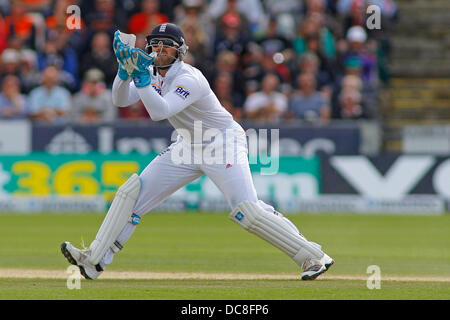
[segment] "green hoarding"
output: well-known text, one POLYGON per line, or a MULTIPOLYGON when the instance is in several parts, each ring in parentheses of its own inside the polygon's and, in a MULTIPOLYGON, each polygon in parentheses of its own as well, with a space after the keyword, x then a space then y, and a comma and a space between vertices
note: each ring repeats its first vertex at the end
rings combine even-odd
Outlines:
MULTIPOLYGON (((84 155, 53 155, 45 153, 33 153, 26 156, 0 156, 0 197, 4 199, 10 197, 18 198, 23 197, 44 198, 88 196, 101 196, 107 202, 111 200, 118 187, 134 172, 140 173, 157 154, 153 153, 148 155, 134 154, 109 154, 91 153, 84 155)), ((279 207, 287 210, 301 199, 316 197, 320 192, 320 163, 318 158, 279 157, 277 174, 271 175, 260 174, 270 165, 259 164, 251 164, 251 170, 259 198, 275 204, 279 207)), ((178 191, 161 205, 161 209, 171 210, 187 208, 200 209, 228 209, 224 197, 206 176, 202 177, 178 191)))

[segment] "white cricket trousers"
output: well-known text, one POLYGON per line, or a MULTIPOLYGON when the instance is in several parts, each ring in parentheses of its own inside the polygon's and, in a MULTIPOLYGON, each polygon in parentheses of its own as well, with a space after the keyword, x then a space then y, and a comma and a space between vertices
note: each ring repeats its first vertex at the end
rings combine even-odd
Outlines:
MULTIPOLYGON (((206 174, 224 195, 232 211, 241 202, 246 201, 259 202, 249 167, 247 143, 245 132, 241 127, 232 130, 235 135, 219 140, 223 148, 215 148, 220 152, 231 152, 231 154, 223 154, 221 163, 206 164, 210 159, 209 152, 205 152, 202 161, 194 161, 194 154, 199 150, 189 145, 191 149, 191 161, 179 164, 175 154, 182 146, 183 140, 179 139, 153 159, 140 175, 141 189, 133 212, 141 217, 155 208, 163 201, 183 186, 206 174)), ((128 240, 136 228, 132 223, 128 223, 121 232, 117 240, 122 244, 128 240)), ((102 261, 105 266, 111 263, 114 255, 112 250, 108 250, 102 261)), ((207 148, 215 147, 212 145, 201 147, 202 152, 207 148)), ((266 205, 268 210, 274 210, 271 206, 266 205)), ((217 154, 213 155, 218 159, 217 154)))
MULTIPOLYGON (((170 147, 155 158, 143 171, 140 175, 141 183, 141 189, 140 194, 135 205, 134 213, 140 216, 144 215, 152 210, 156 207, 164 200, 176 191, 189 183, 206 174, 224 195, 232 211, 240 202, 247 200, 255 202, 258 200, 256 191, 254 187, 247 156, 248 154, 245 132, 241 129, 242 133, 238 130, 232 142, 228 144, 228 150, 236 153, 231 157, 216 157, 221 163, 207 164, 209 152, 204 147, 194 150, 191 147, 191 160, 186 163, 177 164, 176 153, 181 147, 180 142, 173 143, 170 147), (193 159, 194 152, 200 154, 199 151, 204 152, 198 162, 193 159), (225 161, 231 159, 230 162, 225 161)), ((226 146, 217 152, 225 152, 226 146)))

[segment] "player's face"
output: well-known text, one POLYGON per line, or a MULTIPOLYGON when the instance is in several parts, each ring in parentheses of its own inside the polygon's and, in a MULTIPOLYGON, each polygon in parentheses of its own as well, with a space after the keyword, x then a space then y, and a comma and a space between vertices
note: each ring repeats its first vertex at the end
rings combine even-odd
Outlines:
POLYGON ((160 38, 162 39, 154 39, 149 43, 152 47, 152 51, 157 53, 157 56, 155 60, 155 66, 164 66, 169 65, 173 63, 177 56, 177 49, 178 45, 170 39, 160 38))

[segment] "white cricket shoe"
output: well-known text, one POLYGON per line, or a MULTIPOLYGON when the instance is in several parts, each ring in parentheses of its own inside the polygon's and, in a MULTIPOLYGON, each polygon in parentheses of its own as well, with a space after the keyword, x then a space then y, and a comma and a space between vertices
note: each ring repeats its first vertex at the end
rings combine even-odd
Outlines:
POLYGON ((304 280, 313 280, 317 278, 317 277, 328 270, 330 266, 334 263, 334 260, 326 254, 324 254, 324 255, 320 260, 314 259, 308 259, 303 265, 303 270, 304 270, 301 275, 301 279, 304 280))
POLYGON ((70 263, 79 267, 80 271, 84 278, 91 280, 97 279, 103 271, 103 269, 100 264, 94 265, 88 262, 88 258, 90 254, 90 250, 86 249, 81 250, 75 247, 69 242, 63 242, 61 245, 61 251, 62 253, 70 263))

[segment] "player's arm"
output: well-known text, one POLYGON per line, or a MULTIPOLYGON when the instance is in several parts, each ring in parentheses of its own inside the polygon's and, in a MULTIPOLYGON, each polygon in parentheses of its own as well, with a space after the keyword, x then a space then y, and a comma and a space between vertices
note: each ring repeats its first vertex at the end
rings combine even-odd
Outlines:
POLYGON ((151 86, 137 87, 137 91, 144 105, 151 117, 155 121, 160 121, 171 117, 196 101, 202 96, 202 88, 194 77, 184 76, 177 79, 169 92, 163 96, 160 96, 151 86))
POLYGON ((114 80, 112 88, 112 101, 115 106, 122 107, 130 105, 137 102, 139 100, 139 96, 137 92, 134 84, 131 80, 130 73, 134 69, 129 60, 132 58, 130 57, 131 49, 135 47, 136 36, 132 34, 121 33, 118 29, 114 34, 113 47, 118 63, 118 72, 114 80))
POLYGON ((128 106, 132 104, 137 102, 140 98, 135 86, 130 77, 124 80, 120 77, 119 72, 115 78, 113 83, 112 90, 112 101, 115 106, 120 107, 128 106))
MULTIPOLYGON (((115 54, 122 69, 126 71, 133 81, 135 87, 138 94, 153 121, 158 121, 166 119, 179 112, 200 98, 202 90, 196 78, 192 76, 183 76, 177 79, 172 87, 170 92, 163 97, 151 87, 151 75, 149 69, 153 63, 157 53, 148 54, 141 49, 131 48, 120 45, 115 54)), ((126 76, 124 71, 122 79, 120 71, 118 75, 123 81, 126 76)), ((132 98, 136 97, 133 94, 132 98)))

